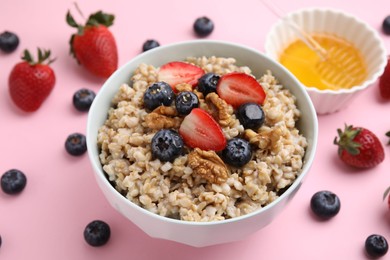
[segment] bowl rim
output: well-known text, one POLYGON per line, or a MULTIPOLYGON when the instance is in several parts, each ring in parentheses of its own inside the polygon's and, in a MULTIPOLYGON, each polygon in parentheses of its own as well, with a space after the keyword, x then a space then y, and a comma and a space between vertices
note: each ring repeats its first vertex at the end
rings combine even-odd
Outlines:
POLYGON ((308 172, 309 172, 314 159, 317 147, 318 135, 318 121, 316 112, 313 104, 305 88, 296 78, 291 72, 271 58, 257 50, 251 47, 236 43, 218 40, 210 40, 201 39, 197 40, 191 40, 181 41, 161 46, 142 53, 137 55, 132 58, 119 68, 106 80, 94 99, 98 100, 104 91, 101 90, 110 88, 111 83, 115 77, 128 67, 145 56, 153 55, 162 51, 184 45, 195 46, 201 44, 224 45, 235 48, 261 56, 269 62, 275 65, 293 81, 296 86, 302 90, 302 94, 306 100, 312 116, 313 122, 311 149, 311 153, 309 157, 305 157, 304 165, 308 165, 305 170, 301 172, 285 192, 273 201, 265 206, 247 214, 229 219, 203 222, 188 221, 175 219, 159 215, 133 203, 115 189, 105 175, 102 169, 100 161, 93 153, 91 149, 96 149, 96 140, 89 140, 90 136, 95 108, 97 103, 93 102, 89 111, 87 121, 87 151, 90 162, 93 168, 93 174, 102 181, 108 190, 115 198, 120 200, 128 206, 156 220, 177 225, 190 226, 206 226, 223 225, 249 219, 276 206, 293 192, 298 190, 308 172))
MULTIPOLYGON (((293 16, 298 15, 304 13, 311 13, 316 12, 325 14, 326 13, 331 13, 335 15, 339 15, 351 20, 365 28, 370 35, 374 38, 380 51, 382 59, 379 65, 379 69, 363 82, 359 85, 353 86, 347 89, 346 88, 342 88, 338 90, 331 90, 329 89, 321 90, 315 87, 309 86, 304 86, 308 91, 312 92, 330 94, 334 95, 341 94, 348 94, 358 92, 367 88, 371 85, 383 74, 385 67, 387 63, 387 52, 384 44, 382 40, 377 31, 372 28, 368 23, 361 19, 351 13, 336 8, 324 7, 309 7, 307 8, 303 8, 290 12, 285 15, 285 18, 289 19, 293 16)), ((272 34, 278 26, 279 26, 284 22, 280 18, 271 28, 267 34, 265 42, 265 50, 266 54, 271 56, 269 53, 268 47, 272 34)))

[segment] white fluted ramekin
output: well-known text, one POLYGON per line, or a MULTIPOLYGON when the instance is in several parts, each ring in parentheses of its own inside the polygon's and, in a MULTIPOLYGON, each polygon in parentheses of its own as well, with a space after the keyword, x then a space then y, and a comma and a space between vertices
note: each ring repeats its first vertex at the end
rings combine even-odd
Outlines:
MULTIPOLYGON (((361 52, 367 66, 368 74, 365 81, 361 84, 348 89, 332 90, 320 90, 314 87, 306 86, 307 90, 316 110, 317 114, 326 114, 333 113, 347 107, 360 94, 369 87, 373 85, 382 74, 387 63, 387 57, 386 50, 382 41, 377 32, 373 29, 365 22, 352 15, 339 10, 312 8, 310 9, 303 9, 290 13, 286 17, 294 22, 307 33, 328 33, 343 38, 356 46, 361 52)), ((280 55, 285 48, 298 38, 291 28, 282 18, 272 27, 266 38, 265 45, 265 51, 268 56, 278 61, 280 55)))

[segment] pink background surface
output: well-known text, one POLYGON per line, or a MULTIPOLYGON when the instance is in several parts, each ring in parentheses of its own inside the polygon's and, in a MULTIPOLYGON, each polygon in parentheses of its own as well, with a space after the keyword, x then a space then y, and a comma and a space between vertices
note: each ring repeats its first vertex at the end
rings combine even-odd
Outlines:
MULTIPOLYGON (((319 117, 319 143, 315 161, 301 189, 283 213, 268 226, 241 242, 204 248, 194 248, 172 242, 150 238, 137 227, 114 210, 106 201, 95 182, 87 155, 77 158, 71 157, 65 152, 64 143, 68 134, 75 132, 85 133, 87 114, 76 112, 71 101, 74 91, 85 87, 98 91, 103 82, 91 76, 78 66, 69 54, 68 40, 74 30, 65 24, 65 13, 71 9, 77 20, 81 21, 74 8, 73 1, 25 0, 1 0, 0 32, 8 29, 18 34, 21 41, 19 48, 12 54, 0 54, 0 133, 1 153, 0 174, 11 168, 17 168, 27 173, 28 183, 23 193, 17 196, 8 196, 0 191, 0 232, 3 242, 0 252, 0 259, 13 260, 34 259, 199 259, 365 259, 364 242, 367 236, 373 233, 383 234, 390 242, 390 217, 386 203, 381 200, 383 192, 389 184, 390 146, 385 147, 386 157, 384 162, 374 169, 358 171, 346 167, 337 158, 336 147, 332 144, 337 128, 343 127, 344 123, 364 126, 376 133, 383 144, 388 143, 384 133, 390 129, 389 116, 390 102, 384 102, 379 98, 377 82, 348 108, 335 114, 319 117), (55 88, 41 108, 36 113, 26 114, 17 109, 11 101, 8 92, 8 76, 14 64, 18 63, 22 52, 26 48, 35 51, 36 47, 50 48, 58 60, 52 65, 57 77, 55 88), (313 217, 309 209, 310 198, 316 191, 327 189, 339 195, 342 205, 340 213, 330 221, 319 221, 313 217), (95 219, 102 219, 111 226, 112 235, 108 244, 100 248, 94 248, 87 245, 82 236, 85 225, 95 219)), ((215 31, 207 38, 240 43, 262 51, 266 34, 278 19, 264 7, 259 0, 223 1, 211 0, 183 1, 179 0, 149 1, 102 0, 88 1, 79 0, 78 4, 86 16, 95 11, 102 10, 116 15, 115 23, 111 29, 116 38, 119 51, 120 66, 140 53, 143 42, 151 38, 156 39, 163 45, 179 41, 197 39, 192 31, 192 23, 198 16, 208 15, 215 23, 215 31)), ((390 14, 390 8, 387 0, 362 0, 357 2, 333 0, 273 0, 288 12, 305 7, 331 7, 347 11, 366 21, 379 31, 383 18, 390 14)), ((380 33, 389 51, 390 37, 380 33)), ((385 258, 390 259, 389 252, 385 258)))

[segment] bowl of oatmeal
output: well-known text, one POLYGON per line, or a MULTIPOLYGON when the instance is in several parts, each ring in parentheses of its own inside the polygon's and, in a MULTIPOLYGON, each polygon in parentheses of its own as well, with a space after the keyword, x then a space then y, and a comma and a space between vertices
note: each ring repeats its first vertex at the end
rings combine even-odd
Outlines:
POLYGON ((197 40, 162 46, 139 55, 120 68, 106 81, 97 95, 89 111, 87 127, 87 143, 89 156, 97 183, 110 204, 117 210, 151 237, 169 240, 196 247, 208 246, 241 240, 269 224, 283 209, 298 191, 313 162, 317 145, 318 131, 316 112, 305 89, 291 73, 276 62, 254 49, 237 44, 219 41, 197 40))
POLYGON ((387 63, 387 51, 377 31, 366 22, 353 15, 337 9, 319 8, 308 8, 291 12, 281 19, 272 27, 267 35, 265 43, 265 53, 279 62, 291 71, 306 87, 318 114, 331 114, 346 108, 361 94, 374 84, 382 74, 387 63), (323 54, 317 52, 307 46, 292 27, 291 22, 318 43, 323 54))

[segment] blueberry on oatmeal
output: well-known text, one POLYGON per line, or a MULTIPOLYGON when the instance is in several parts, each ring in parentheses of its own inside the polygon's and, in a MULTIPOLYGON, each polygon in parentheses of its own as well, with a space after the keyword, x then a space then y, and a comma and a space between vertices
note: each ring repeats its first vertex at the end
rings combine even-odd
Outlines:
POLYGON ((337 215, 340 210, 340 206, 341 206, 339 198, 336 194, 330 191, 323 190, 325 191, 319 191, 314 194, 311 199, 310 204, 311 209, 315 215, 323 219, 329 219, 337 215))
POLYGON ((88 111, 96 95, 95 92, 89 89, 87 89, 83 88, 75 92, 73 96, 73 104, 76 109, 81 112, 88 111))
POLYGON ((222 157, 225 163, 237 167, 241 167, 248 163, 251 159, 252 157, 252 150, 250 146, 249 142, 244 139, 240 138, 233 138, 229 140, 228 140, 227 144, 225 148, 222 152, 222 157))
POLYGON ((65 148, 68 153, 73 156, 79 156, 83 154, 87 151, 86 140, 86 136, 80 133, 73 133, 68 136, 65 142, 65 148))
POLYGON ((265 119, 265 115, 263 110, 260 105, 259 105, 255 103, 246 103, 237 108, 237 116, 240 122, 244 127, 245 128, 256 130, 264 123, 265 119))
POLYGON ((212 20, 207 17, 203 16, 196 19, 193 25, 193 28, 195 32, 198 36, 203 37, 207 36, 212 33, 212 32, 214 28, 214 24, 212 20))
POLYGON ((17 194, 23 191, 26 185, 27 181, 26 175, 21 171, 16 169, 12 169, 7 171, 2 175, 1 180, 1 187, 3 191, 7 194, 12 195, 17 194))
POLYGON ((106 222, 99 220, 95 220, 89 223, 88 223, 84 230, 84 233, 83 233, 85 241, 90 245, 94 247, 97 247, 105 245, 108 241, 110 237, 111 233, 110 227, 106 222))
POLYGON ((194 107, 195 108, 199 107, 199 101, 198 97, 195 93, 188 91, 184 91, 179 93, 176 97, 175 101, 175 105, 177 110, 180 115, 188 115, 191 111, 194 107))
POLYGON ((214 73, 207 73, 198 79, 198 87, 197 85, 198 90, 204 94, 205 96, 209 93, 214 92, 216 92, 217 84, 220 78, 220 76, 214 73))
POLYGON ((144 94, 144 95, 143 99, 145 108, 149 110, 153 110, 158 107, 162 105, 167 106, 171 105, 174 99, 174 93, 171 87, 168 83, 160 81, 160 82, 153 83, 153 84, 148 87, 144 94))
POLYGON ((144 52, 149 50, 160 46, 159 42, 153 39, 151 39, 146 41, 145 41, 142 47, 142 51, 144 52))
POLYGON ((376 234, 372 234, 366 238, 365 244, 365 248, 367 255, 373 258, 377 258, 383 256, 387 253, 388 249, 388 243, 386 239, 386 238, 381 235, 376 234))
POLYGON ((168 129, 162 129, 157 132, 153 137, 151 142, 153 156, 164 162, 168 161, 172 161, 180 155, 182 151, 184 144, 183 140, 179 134, 176 131, 168 129))

